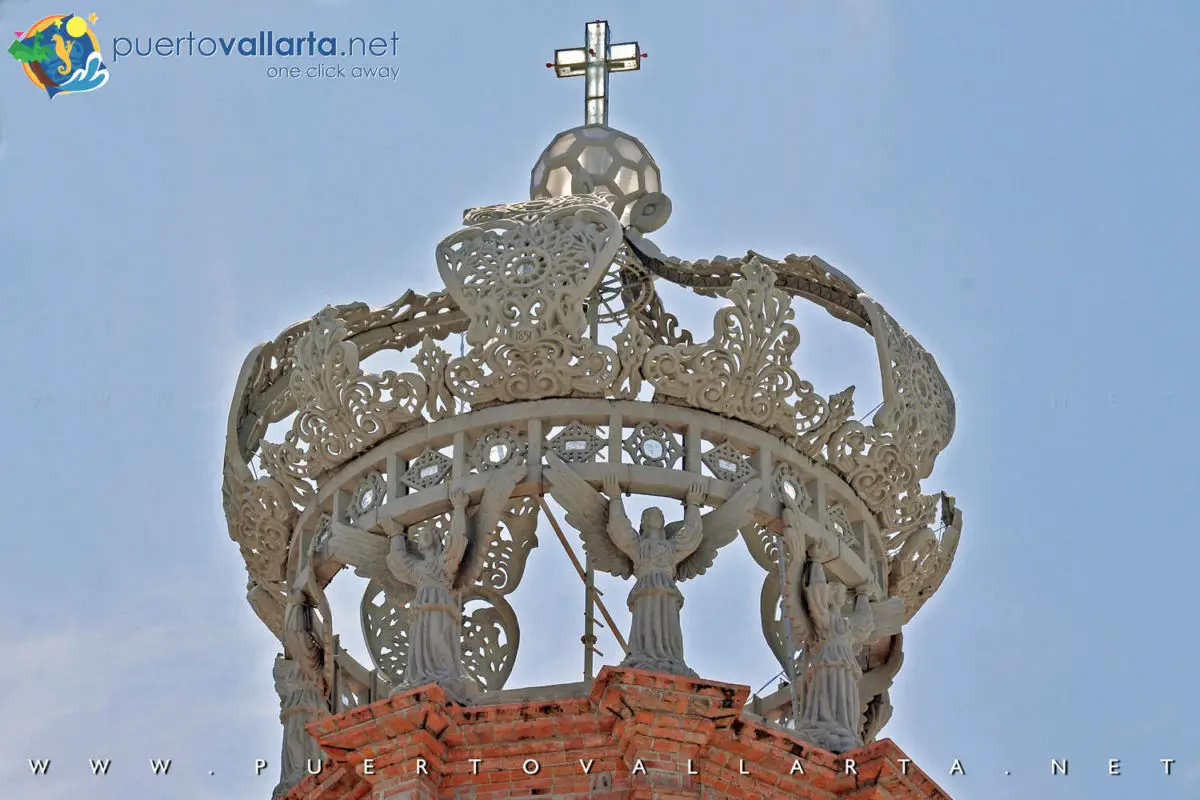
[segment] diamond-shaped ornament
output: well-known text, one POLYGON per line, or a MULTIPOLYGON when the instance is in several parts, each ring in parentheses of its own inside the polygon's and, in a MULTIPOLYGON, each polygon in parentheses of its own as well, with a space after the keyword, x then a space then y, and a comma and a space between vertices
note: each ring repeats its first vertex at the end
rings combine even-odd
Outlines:
POLYGON ((715 476, 723 480, 735 483, 740 483, 754 476, 754 470, 750 467, 746 456, 726 442, 710 450, 702 456, 703 463, 708 466, 715 476))
POLYGON ((440 452, 428 449, 419 456, 410 462, 408 470, 400 476, 402 481, 414 490, 420 490, 430 488, 441 483, 450 472, 452 465, 452 460, 440 452))
POLYGON ((605 445, 605 440, 598 435, 595 429, 578 422, 572 422, 550 439, 550 446, 563 461, 571 463, 582 463, 591 462, 605 445))

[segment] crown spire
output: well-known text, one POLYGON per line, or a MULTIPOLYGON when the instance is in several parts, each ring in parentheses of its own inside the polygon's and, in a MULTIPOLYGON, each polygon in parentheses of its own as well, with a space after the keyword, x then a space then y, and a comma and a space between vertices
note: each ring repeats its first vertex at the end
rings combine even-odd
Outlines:
POLYGON ((607 21, 597 20, 587 24, 585 32, 585 47, 556 50, 554 63, 546 65, 554 67, 558 78, 585 76, 585 125, 608 125, 608 82, 610 73, 639 70, 642 55, 636 42, 610 44, 610 29, 607 21))

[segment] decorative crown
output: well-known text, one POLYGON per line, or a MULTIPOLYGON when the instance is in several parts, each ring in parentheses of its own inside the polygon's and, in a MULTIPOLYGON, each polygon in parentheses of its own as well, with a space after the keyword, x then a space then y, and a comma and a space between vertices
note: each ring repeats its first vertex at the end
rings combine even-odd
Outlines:
MULTIPOLYGON (((484 609, 461 617, 463 674, 422 674, 462 690, 457 696, 503 688, 515 658, 520 629, 506 597, 520 581, 547 491, 568 510, 568 523, 584 531, 608 508, 583 499, 600 487, 715 506, 726 517, 673 535, 724 525, 730 539, 740 532, 764 575, 763 632, 784 669, 793 670, 814 640, 790 641, 789 630, 803 632, 795 616, 827 580, 866 595, 879 609, 864 663, 894 663, 892 638, 937 588, 950 567, 962 522, 951 498, 921 489, 956 426, 954 397, 932 356, 857 284, 816 256, 746 256, 692 262, 665 255, 645 236, 666 222, 671 207, 650 154, 633 136, 594 124, 557 136, 532 171, 531 201, 467 210, 463 228, 444 239, 435 252, 445 291, 427 295, 410 292, 379 310, 357 303, 326 308, 252 351, 243 365, 228 422, 224 493, 230 535, 240 547, 249 573, 251 604, 336 708, 360 702, 380 685, 403 687, 414 682, 414 587, 438 584, 463 603, 474 599, 484 609), (824 397, 797 370, 793 358, 800 341, 792 304, 810 301, 875 338, 884 401, 869 422, 854 420, 853 386, 824 397), (370 579, 361 614, 374 671, 338 651, 324 588, 345 565, 370 579), (655 289, 663 281, 721 301, 710 334, 685 331, 655 289), (418 528, 459 553, 434 582, 431 563, 410 540, 418 528), (370 371, 371 357, 386 350, 410 357, 411 371, 370 371), (809 597, 781 583, 809 562, 809 597), (940 500, 946 534, 939 538, 932 527, 940 500), (291 419, 281 437, 269 439, 267 429, 291 419), (779 575, 784 554, 794 568, 779 575)), ((888 680, 864 692, 863 705, 877 704, 850 738, 871 739, 882 723, 888 680)), ((704 573, 723 533, 708 541, 712 552, 678 573, 679 581, 704 573)), ((605 558, 623 558, 608 542, 605 558)))

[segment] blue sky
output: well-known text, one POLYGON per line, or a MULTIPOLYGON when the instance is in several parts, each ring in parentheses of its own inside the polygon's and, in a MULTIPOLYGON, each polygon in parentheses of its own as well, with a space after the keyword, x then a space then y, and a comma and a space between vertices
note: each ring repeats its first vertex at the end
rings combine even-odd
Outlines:
MULTIPOLYGON (((277 646, 244 602, 244 568, 225 530, 219 491, 224 420, 238 367, 249 348, 332 302, 388 303, 408 288, 435 288, 434 246, 458 227, 464 207, 525 199, 530 166, 557 131, 582 123, 582 84, 555 80, 543 65, 555 48, 579 45, 587 19, 609 18, 617 40, 637 39, 650 55, 641 73, 613 77, 612 124, 640 137, 658 160, 675 215, 654 240, 673 255, 815 253, 853 276, 937 356, 959 399, 959 429, 928 488, 956 495, 967 521, 952 575, 909 628, 888 734, 957 799, 1179 797, 1200 796, 1200 735, 1195 731, 1194 494, 1197 478, 1195 323, 1185 303, 1198 292, 1200 177, 1200 7, 1188 2, 976 2, 486 3, 283 2, 168 4, 132 0, 71 9, 27 0, 0 0, 0 31, 22 30, 47 13, 93 12, 105 55, 114 36, 239 36, 265 29, 401 38, 396 57, 349 61, 398 67, 397 80, 269 80, 262 58, 127 58, 110 65, 111 81, 96 93, 46 100, 9 61, 0 74, 0 241, 9 345, 0 350, 0 417, 9 423, 0 470, 9 570, 1 585, 0 780, 16 798, 266 798, 276 776, 253 777, 254 758, 278 759, 279 729, 270 669, 277 646), (150 778, 148 758, 174 758, 171 778, 150 778), (33 779, 24 760, 52 757, 51 776, 33 779), (90 777, 87 758, 113 758, 110 776, 90 777), (1069 777, 1050 777, 1051 758, 1071 760, 1069 777), (1108 759, 1122 759, 1122 776, 1107 776, 1108 759), (1158 759, 1177 759, 1169 779, 1158 759), (948 775, 956 757, 968 774, 948 775)), ((777 670, 757 631, 758 569, 737 544, 689 591, 684 620, 691 665, 707 677, 758 687, 777 670)), ((513 683, 575 681, 581 665, 574 626, 581 589, 546 534, 514 603, 523 615, 522 657, 513 683)), ((801 371, 826 395, 855 382, 861 411, 880 398, 870 340, 816 310, 801 310, 801 371)), ((680 308, 693 330, 708 331, 709 313, 700 304, 680 308)), ((343 630, 355 629, 354 595, 336 595, 343 630)))

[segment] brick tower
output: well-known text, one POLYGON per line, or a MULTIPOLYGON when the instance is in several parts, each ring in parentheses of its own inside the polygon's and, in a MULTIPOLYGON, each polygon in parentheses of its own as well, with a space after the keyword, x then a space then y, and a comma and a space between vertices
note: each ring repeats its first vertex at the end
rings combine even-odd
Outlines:
POLYGON ((641 68, 638 44, 611 44, 606 22, 588 23, 584 47, 555 53, 556 75, 584 78, 586 124, 557 135, 533 167, 529 201, 467 210, 463 226, 436 247, 444 293, 408 293, 381 309, 358 304, 326 308, 252 351, 242 367, 229 417, 223 490, 229 532, 247 562, 249 603, 283 647, 274 669, 284 735, 274 798, 346 799, 641 798, 943 798, 947 795, 880 733, 892 713, 888 691, 903 661, 903 627, 941 585, 957 548, 963 517, 950 496, 925 493, 922 484, 955 430, 954 397, 931 355, 851 279, 815 256, 747 256, 692 262, 666 255, 647 237, 671 216, 658 166, 639 140, 608 125, 608 74, 641 68), (684 594, 738 538, 763 570, 761 627, 786 680, 768 697, 699 677, 686 661, 680 619, 684 594), (509 688, 521 635, 509 596, 518 587, 539 532, 566 549, 585 594, 582 683, 509 688), (875 339, 884 400, 869 423, 855 419, 852 387, 823 397, 796 370, 793 302, 813 302, 875 339), (359 613, 370 668, 343 652, 325 589, 347 568, 367 581, 359 613), (655 288, 663 282, 681 285, 719 302, 708 340, 681 328, 655 288), (628 581, 631 623, 619 631, 593 585, 597 570, 628 581), (597 628, 606 628, 622 651, 619 663, 595 670, 597 628), (371 358, 385 350, 410 356, 413 371, 372 371, 371 358), (267 427, 291 419, 289 430, 272 442, 267 427), (458 356, 440 345, 457 334, 458 356))

